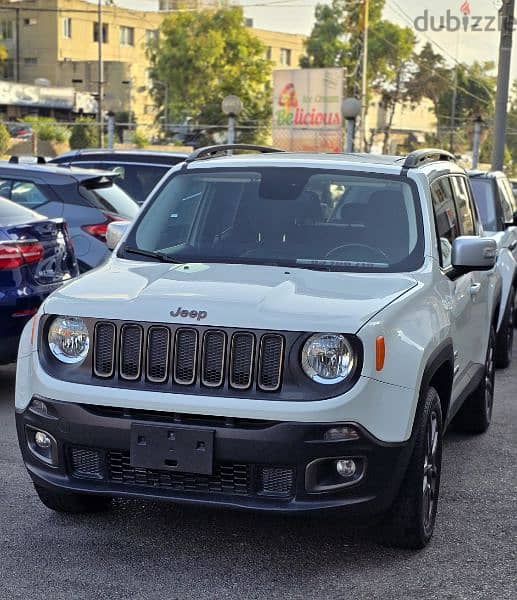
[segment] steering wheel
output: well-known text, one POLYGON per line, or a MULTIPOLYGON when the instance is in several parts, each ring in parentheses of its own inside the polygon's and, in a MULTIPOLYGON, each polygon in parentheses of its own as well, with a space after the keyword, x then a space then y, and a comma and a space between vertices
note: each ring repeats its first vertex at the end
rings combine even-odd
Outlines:
POLYGON ((381 249, 370 246, 366 244, 356 243, 351 243, 338 246, 329 251, 325 256, 325 259, 329 259, 334 254, 339 252, 343 250, 346 251, 354 248, 364 252, 370 255, 365 258, 361 259, 366 262, 370 261, 374 262, 380 258, 384 261, 389 262, 389 258, 381 249))

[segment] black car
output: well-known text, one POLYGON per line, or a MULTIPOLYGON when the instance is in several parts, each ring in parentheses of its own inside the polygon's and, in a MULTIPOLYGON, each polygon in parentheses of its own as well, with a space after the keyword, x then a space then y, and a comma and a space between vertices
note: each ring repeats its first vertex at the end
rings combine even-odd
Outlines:
POLYGON ((111 169, 117 169, 118 178, 116 183, 137 202, 141 205, 157 183, 171 167, 183 161, 189 153, 183 152, 116 150, 88 149, 67 152, 51 160, 52 163, 80 166, 84 168, 111 169))

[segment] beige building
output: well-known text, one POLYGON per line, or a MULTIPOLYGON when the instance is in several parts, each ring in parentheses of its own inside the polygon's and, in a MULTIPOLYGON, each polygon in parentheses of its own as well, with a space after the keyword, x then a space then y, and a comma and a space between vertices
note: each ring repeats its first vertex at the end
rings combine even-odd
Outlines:
MULTIPOLYGON (((98 26, 97 5, 82 0, 0 0, 0 34, 10 56, 4 66, 4 80, 32 83, 39 78, 47 79, 54 86, 72 86, 78 91, 96 92, 98 87, 98 26)), ((116 112, 132 110, 138 123, 146 126, 155 122, 156 112, 149 90, 152 83, 149 76, 149 61, 146 55, 146 46, 156 35, 167 10, 173 10, 179 5, 177 0, 164 0, 159 4, 163 12, 131 10, 104 4, 101 31, 105 84, 104 109, 116 112)), ((264 44, 266 54, 277 66, 296 67, 303 49, 303 36, 252 29, 264 44)), ((218 4, 212 0, 190 0, 201 8, 218 4)))

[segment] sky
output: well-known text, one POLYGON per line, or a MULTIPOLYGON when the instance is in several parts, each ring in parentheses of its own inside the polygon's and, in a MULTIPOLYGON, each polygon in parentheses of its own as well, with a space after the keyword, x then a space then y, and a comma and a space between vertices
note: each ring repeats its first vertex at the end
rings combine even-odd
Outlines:
MULTIPOLYGON (((474 61, 493 61, 497 63, 499 34, 495 23, 490 23, 497 15, 498 0, 467 0, 472 12, 467 31, 453 32, 453 25, 441 31, 432 31, 429 26, 426 32, 414 31, 421 42, 432 40, 435 44, 435 51, 440 51, 451 63, 455 58, 460 61, 470 63, 474 61), (469 28, 476 22, 479 31, 473 31, 469 28)), ((314 9, 317 2, 313 0, 233 0, 244 6, 246 16, 252 18, 256 27, 285 32, 309 34, 314 20, 314 9)), ((420 18, 417 22, 419 30, 424 28, 426 11, 429 17, 427 25, 431 25, 430 17, 434 17, 435 29, 439 27, 439 17, 446 18, 448 9, 452 17, 461 17, 460 8, 465 0, 386 0, 384 17, 399 24, 410 26, 415 30, 415 19, 420 18)), ((157 9, 158 0, 116 0, 116 5, 147 10, 157 9)), ((512 54, 512 77, 517 80, 517 30, 514 34, 514 50, 512 54)))

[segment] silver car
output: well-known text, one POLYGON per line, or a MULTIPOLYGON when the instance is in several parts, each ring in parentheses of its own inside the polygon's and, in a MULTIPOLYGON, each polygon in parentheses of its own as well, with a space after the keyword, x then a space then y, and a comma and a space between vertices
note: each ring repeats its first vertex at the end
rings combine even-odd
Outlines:
POLYGON ((497 327, 496 363, 499 368, 505 368, 510 365, 512 353, 514 330, 516 323, 517 256, 517 202, 512 192, 512 186, 504 173, 497 171, 486 172, 480 171, 469 171, 469 177, 475 200, 486 235, 491 237, 498 243, 498 254, 497 267, 502 277, 502 303, 504 310, 500 311, 497 327))

